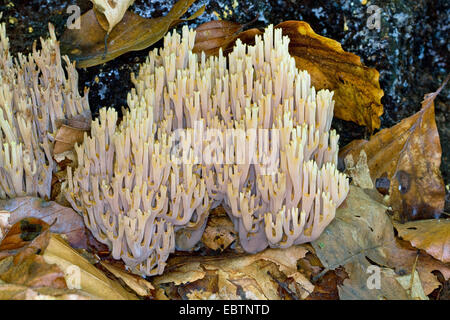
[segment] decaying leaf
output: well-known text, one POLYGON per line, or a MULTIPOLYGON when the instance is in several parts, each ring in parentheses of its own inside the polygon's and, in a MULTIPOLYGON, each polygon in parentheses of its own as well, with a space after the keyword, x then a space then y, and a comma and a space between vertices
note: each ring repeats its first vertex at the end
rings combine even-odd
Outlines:
POLYGON ((73 149, 74 145, 83 141, 85 132, 89 133, 90 131, 91 118, 80 117, 72 119, 66 120, 60 123, 55 136, 55 142, 53 150, 53 155, 55 156, 73 149))
POLYGON ((100 262, 102 266, 110 272, 116 277, 122 280, 126 285, 140 296, 145 297, 150 296, 151 292, 154 288, 151 283, 147 281, 139 276, 126 272, 113 265, 106 262, 100 262))
POLYGON ((49 264, 56 264, 64 273, 64 277, 69 289, 79 289, 99 299, 130 300, 135 300, 138 298, 126 290, 116 282, 110 279, 98 269, 91 264, 58 235, 52 233, 49 243, 43 255, 44 260, 49 264))
POLYGON ((308 296, 307 300, 339 300, 339 292, 338 287, 343 285, 343 280, 349 277, 342 267, 333 270, 328 271, 316 281, 314 283, 314 291, 308 296))
POLYGON ((131 6, 134 2, 134 0, 90 0, 94 5, 94 10, 101 26, 109 34, 114 27, 114 26, 121 21, 123 17, 129 6, 131 6))
POLYGON ((362 189, 350 185, 350 191, 343 205, 337 210, 335 219, 318 239, 312 243, 318 257, 327 270, 333 270, 342 265, 350 278, 344 280, 343 285, 338 288, 341 299, 392 299, 396 298, 407 299, 407 294, 395 278, 395 272, 387 267, 381 270, 380 286, 372 288, 368 286, 368 280, 371 275, 368 271, 372 261, 383 266, 388 265, 385 250, 387 246, 391 246, 395 241, 389 219, 385 213, 386 208, 382 205, 373 201, 362 189))
POLYGON ((222 208, 220 207, 212 211, 208 219, 207 225, 201 239, 202 243, 207 247, 213 250, 218 250, 222 251, 229 247, 237 239, 237 235, 234 229, 234 225, 223 210, 218 210, 222 208))
POLYGON ((83 218, 72 209, 73 208, 64 207, 52 201, 45 201, 41 199, 32 197, 21 197, 13 199, 5 200, 0 200, 0 211, 7 212, 9 213, 8 222, 11 226, 23 219, 32 217, 40 219, 50 225, 50 231, 55 233, 64 234, 69 242, 76 248, 87 248, 87 242, 83 218))
POLYGON ((84 138, 84 134, 86 131, 65 125, 62 125, 58 130, 55 139, 55 143, 53 151, 54 154, 57 155, 72 149, 76 143, 81 143, 84 138))
POLYGON ((27 218, 14 225, 0 245, 0 298, 11 299, 137 299, 134 295, 129 293, 117 283, 108 278, 73 249, 58 235, 49 233, 49 226, 39 219, 27 218), (22 241, 18 241, 18 235, 22 236, 22 241), (24 221, 28 221, 25 229, 24 221))
POLYGON ((85 293, 78 290, 62 289, 45 287, 35 288, 31 288, 27 286, 14 284, 4 283, 0 283, 0 300, 89 300, 93 298, 85 293))
POLYGON ((26 218, 18 222, 12 226, 0 244, 0 280, 2 284, 9 284, 29 287, 32 288, 40 288, 44 287, 58 289, 65 289, 67 288, 63 273, 57 266, 48 264, 44 260, 41 254, 47 248, 50 238, 49 225, 41 220, 34 218, 26 218))
POLYGON ((334 91, 335 107, 335 116, 341 119, 354 122, 360 125, 367 126, 370 131, 380 127, 380 117, 384 111, 380 100, 384 94, 379 85, 379 74, 377 70, 363 65, 359 57, 353 53, 345 52, 337 41, 317 35, 306 22, 298 21, 286 21, 275 27, 283 29, 283 34, 290 36, 290 53, 295 56, 297 68, 310 72, 312 85, 318 90, 326 88, 334 91))
POLYGON ((380 281, 378 286, 376 286, 376 281, 371 288, 370 278, 371 274, 366 273, 367 265, 362 266, 355 264, 351 264, 345 267, 350 275, 350 277, 344 281, 343 285, 338 287, 339 291, 339 296, 341 300, 411 300, 411 298, 408 294, 406 289, 402 287, 396 278, 397 276, 393 269, 383 267, 379 268, 380 281))
POLYGON ((222 20, 214 20, 202 24, 196 28, 196 32, 195 45, 192 51, 198 54, 204 51, 206 55, 217 55, 220 48, 227 49, 233 45, 243 27, 238 23, 222 20))
POLYGON ((342 265, 348 274, 349 279, 344 280, 343 284, 339 289, 341 299, 367 299, 402 298, 407 294, 395 278, 400 275, 411 274, 414 264, 420 276, 425 293, 429 294, 440 285, 436 278, 431 272, 438 269, 447 280, 450 275, 450 268, 442 263, 428 256, 419 254, 416 265, 417 252, 400 247, 395 239, 392 224, 385 212, 387 207, 375 201, 361 188, 351 186, 346 200, 336 212, 336 217, 318 239, 312 243, 316 254, 327 270, 333 270, 342 265), (380 266, 381 284, 379 288, 370 289, 367 282, 374 271, 368 267, 380 266))
POLYGON ((407 290, 412 299, 419 300, 429 300, 429 299, 425 294, 417 271, 415 271, 414 274, 407 275, 395 278, 397 279, 397 280, 402 286, 405 290, 407 290))
POLYGON ((340 157, 345 158, 350 153, 355 160, 363 149, 367 155, 368 163, 372 180, 385 176, 390 180, 390 195, 389 202, 397 216, 403 221, 437 217, 442 213, 444 206, 445 188, 439 169, 441 161, 441 148, 435 120, 434 99, 443 87, 439 90, 426 96, 422 104, 422 109, 411 117, 404 119, 399 123, 391 128, 381 130, 369 140, 354 140, 340 151, 340 157))
MULTIPOLYGON (((290 37, 289 51, 295 58, 297 67, 302 70, 306 70, 310 73, 312 85, 318 90, 323 89, 329 89, 334 91, 335 109, 335 116, 341 119, 354 122, 360 125, 366 126, 372 131, 380 126, 380 117, 384 111, 380 100, 384 94, 379 85, 379 74, 377 70, 364 66, 359 57, 354 54, 344 51, 338 42, 328 38, 317 35, 307 23, 302 21, 286 21, 274 27, 283 29, 283 34, 290 37)), ((235 40, 239 38, 243 43, 252 44, 256 34, 261 34, 261 30, 253 29, 247 30, 237 35, 235 30, 239 31, 238 26, 225 21, 217 21, 213 23, 207 23, 198 27, 200 38, 196 40, 194 51, 204 50, 208 54, 217 54, 221 46, 224 52, 228 52, 234 44, 235 40), (211 35, 211 41, 206 40, 207 35, 211 35)))
POLYGON ((304 246, 294 246, 287 249, 268 249, 255 255, 241 254, 232 256, 198 257, 176 257, 169 259, 165 273, 152 279, 153 284, 157 290, 157 297, 170 297, 171 292, 183 293, 186 299, 204 298, 213 299, 280 299, 279 292, 284 290, 293 298, 304 299, 313 291, 314 287, 307 278, 297 271, 297 261, 305 256, 307 251, 304 246), (172 291, 174 284, 177 289, 172 291))
POLYGON ((175 268, 169 272, 166 272, 161 276, 154 277, 152 280, 153 285, 157 286, 163 283, 174 283, 175 285, 179 285, 184 283, 193 282, 197 280, 201 279, 207 274, 201 267, 199 262, 193 261, 185 264, 182 264, 176 268, 175 268))
POLYGON ((351 153, 344 159, 345 167, 345 172, 348 176, 352 178, 352 183, 356 186, 358 186, 364 189, 373 189, 374 185, 371 178, 370 173, 367 162, 367 156, 363 149, 358 157, 356 164, 351 153))
POLYGON ((49 229, 49 225, 43 221, 39 219, 32 217, 28 217, 23 219, 22 219, 16 223, 12 223, 11 222, 12 226, 2 240, 0 244, 0 251, 8 250, 9 251, 19 249, 27 245, 31 242, 37 237, 41 234, 49 229))
POLYGON ((414 221, 401 224, 396 222, 394 225, 397 230, 400 237, 410 242, 414 247, 425 250, 428 253, 435 258, 445 263, 450 263, 450 219, 431 219, 429 220, 414 221))
POLYGON ((41 255, 32 254, 23 259, 19 262, 14 262, 13 256, 2 260, 1 259, 2 268, 6 268, 6 271, 2 272, 0 276, 1 280, 7 283, 19 285, 25 285, 32 288, 47 287, 62 289, 67 288, 63 272, 55 265, 46 263, 44 259, 41 255))
MULTIPOLYGON (((94 10, 89 10, 80 17, 80 29, 67 29, 61 37, 61 52, 68 55, 71 60, 75 60, 78 68, 85 68, 97 65, 111 60, 127 52, 142 50, 150 46, 162 38, 170 28, 185 20, 180 20, 181 16, 185 13, 195 0, 179 0, 172 8, 166 16, 152 19, 147 19, 127 10, 122 19, 112 30, 109 34, 107 40, 107 52, 105 52, 105 37, 107 33, 102 27, 97 18, 94 10)), ((186 20, 194 19, 204 12, 204 5, 203 7, 186 20)))

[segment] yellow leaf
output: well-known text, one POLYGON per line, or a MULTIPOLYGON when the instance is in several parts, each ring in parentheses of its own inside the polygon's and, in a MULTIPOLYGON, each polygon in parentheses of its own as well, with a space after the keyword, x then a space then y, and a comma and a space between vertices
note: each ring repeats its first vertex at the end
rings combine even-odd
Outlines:
POLYGON ((111 300, 135 300, 138 298, 127 291, 116 282, 110 279, 98 269, 91 264, 83 257, 66 243, 59 235, 51 234, 50 241, 45 251, 43 256, 46 262, 50 264, 56 264, 64 272, 67 285, 72 289, 79 289, 92 295, 100 299, 111 300))

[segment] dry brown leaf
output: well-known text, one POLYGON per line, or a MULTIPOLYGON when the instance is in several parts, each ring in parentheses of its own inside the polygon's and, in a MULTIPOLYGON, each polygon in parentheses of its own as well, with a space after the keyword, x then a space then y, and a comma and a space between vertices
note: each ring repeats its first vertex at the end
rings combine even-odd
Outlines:
MULTIPOLYGON (((0 251, 12 251, 20 249, 29 244, 36 238, 43 233, 49 229, 49 225, 43 221, 39 219, 32 217, 28 217, 21 219, 16 223, 12 223, 11 222, 12 226, 2 240, 0 244, 0 251)), ((39 249, 45 249, 44 247, 39 249)))
POLYGON ((26 218, 18 222, 12 226, 0 244, 0 280, 5 283, 29 287, 31 288, 48 287, 60 289, 67 288, 62 271, 56 266, 47 264, 44 260, 41 254, 48 246, 50 238, 49 229, 49 225, 41 220, 34 218, 26 218))
POLYGON ((407 241, 397 240, 394 246, 386 250, 388 257, 389 266, 394 268, 398 275, 403 275, 410 274, 417 258, 416 269, 419 274, 425 294, 429 294, 438 287, 442 285, 434 273, 439 270, 445 280, 450 279, 450 266, 447 265, 435 259, 426 253, 413 248, 407 241))
POLYGON ((219 276, 215 271, 211 271, 205 270, 205 275, 203 278, 177 287, 177 292, 181 299, 187 299, 191 300, 196 299, 207 299, 212 300, 218 297, 215 293, 219 291, 219 276))
POLYGON ((26 218, 13 225, 0 245, 0 288, 6 291, 0 293, 0 297, 12 299, 137 299, 134 295, 130 294, 118 284, 107 277, 73 249, 58 235, 49 233, 49 225, 37 218, 26 218))
POLYGON ((188 263, 184 264, 172 271, 168 272, 167 271, 168 268, 166 268, 166 272, 160 276, 153 277, 151 282, 155 287, 163 283, 173 283, 176 285, 184 284, 189 282, 193 282, 197 280, 202 279, 206 275, 205 271, 201 269, 199 262, 188 263))
POLYGON ((380 127, 380 117, 383 113, 383 107, 380 100, 384 94, 379 85, 379 74, 377 70, 363 65, 360 58, 356 55, 343 50, 339 42, 316 34, 306 22, 298 21, 287 21, 275 26, 282 29, 284 35, 288 35, 290 39, 289 52, 295 57, 297 67, 302 70, 306 70, 310 73, 312 85, 318 90, 327 89, 334 91, 335 108, 334 113, 336 117, 348 121, 352 121, 362 126, 366 126, 372 131, 380 127))
POLYGON ((342 285, 338 287, 340 299, 381 299, 385 298, 392 299, 396 296, 402 299, 407 297, 406 292, 396 280, 394 270, 385 267, 381 271, 381 286, 377 289, 372 289, 367 286, 367 281, 371 274, 367 272, 373 261, 379 265, 388 266, 387 255, 388 248, 395 243, 392 226, 388 217, 385 213, 386 207, 374 201, 360 188, 351 185, 349 193, 345 201, 337 211, 335 218, 318 239, 312 243, 318 257, 327 270, 333 270, 342 265, 349 276, 345 279, 342 285))
POLYGON ((64 275, 60 268, 55 265, 46 263, 44 259, 41 255, 31 254, 26 257, 19 262, 15 262, 13 257, 6 258, 0 261, 2 268, 6 270, 0 274, 0 279, 7 283, 27 286, 31 288, 45 287, 49 287, 61 289, 67 288, 64 275))
POLYGON ((53 151, 54 156, 73 149, 75 144, 79 144, 83 142, 84 138, 84 134, 90 130, 88 129, 82 129, 75 127, 63 124, 58 128, 55 138, 55 143, 53 151))
POLYGON ((90 0, 94 5, 94 10, 99 21, 103 29, 109 34, 114 27, 114 26, 118 24, 122 19, 124 15, 127 10, 134 2, 134 0, 90 0))
MULTIPOLYGON (((53 155, 56 161, 59 163, 63 160, 65 155, 71 160, 75 159, 76 155, 67 154, 67 152, 73 150, 75 143, 81 143, 84 139, 84 134, 90 132, 92 118, 90 112, 84 112, 84 113, 73 117, 69 119, 58 119, 56 122, 57 130, 55 136, 55 143, 53 149, 53 155)), ((85 89, 85 95, 87 95, 89 91, 88 89, 85 89)))
POLYGON ((362 150, 356 163, 351 154, 347 155, 348 156, 344 159, 345 167, 345 174, 352 178, 352 184, 356 186, 360 187, 364 189, 373 189, 374 185, 371 178, 370 173, 367 162, 367 156, 364 150, 362 150))
POLYGON ((9 219, 8 223, 11 225, 16 223, 25 218, 32 217, 40 219, 50 225, 50 232, 64 234, 72 246, 76 248, 87 248, 87 241, 83 219, 80 215, 75 212, 72 208, 64 207, 52 201, 45 201, 41 199, 32 197, 22 197, 18 198, 5 200, 0 200, 0 211, 4 211, 9 212, 9 219))
POLYGON ((367 155, 368 164, 373 181, 384 176, 390 180, 390 186, 389 191, 390 195, 389 202, 397 217, 404 221, 410 220, 431 218, 439 216, 443 212, 445 192, 444 185, 439 169, 441 161, 441 148, 435 120, 434 99, 443 87, 441 86, 437 92, 427 95, 422 104, 422 109, 411 117, 404 119, 399 123, 391 128, 381 130, 368 141, 364 140, 354 140, 340 151, 340 157, 345 158, 350 153, 355 160, 363 149, 367 155))
POLYGON ((151 295, 151 291, 155 289, 151 284, 151 283, 147 281, 139 276, 126 272, 108 263, 104 262, 99 263, 116 277, 120 279, 131 289, 138 295, 143 297, 147 297, 151 295))
POLYGON ((245 254, 213 257, 174 257, 169 260, 164 274, 152 279, 153 285, 157 288, 157 297, 172 297, 171 293, 182 294, 184 298, 206 297, 213 299, 280 299, 280 289, 289 289, 293 287, 297 290, 295 298, 305 298, 313 291, 313 286, 308 279, 297 271, 297 261, 304 257, 307 251, 304 246, 294 246, 287 249, 268 249, 260 253, 252 255, 245 254), (164 289, 165 295, 160 291, 158 289, 164 289), (174 291, 173 283, 177 287, 174 291))
POLYGON ((166 16, 150 19, 144 18, 130 11, 126 11, 120 22, 112 29, 107 38, 107 52, 105 52, 105 38, 107 33, 102 27, 98 20, 94 10, 89 10, 80 17, 81 29, 67 29, 61 37, 61 52, 69 56, 70 59, 77 61, 76 66, 80 68, 85 68, 97 65, 111 60, 129 51, 136 51, 145 49, 164 37, 168 30, 180 22, 196 18, 204 12, 204 6, 190 17, 183 20, 180 19, 192 4, 196 0, 179 0, 172 8, 166 16))
POLYGON ((234 229, 234 225, 223 210, 219 211, 219 207, 211 213, 208 219, 206 227, 201 240, 204 245, 209 248, 213 250, 218 250, 222 251, 229 247, 235 241, 237 237, 236 233, 234 229))
POLYGON ((85 293, 78 290, 74 290, 53 288, 46 287, 36 288, 32 288, 22 285, 4 283, 0 283, 0 300, 89 300, 93 298, 85 293))
POLYGON ((344 279, 348 278, 348 276, 344 269, 341 267, 334 270, 327 272, 316 281, 314 283, 315 286, 313 291, 310 296, 308 296, 307 300, 339 300, 339 293, 338 286, 342 286, 344 279))
POLYGON ((340 300, 410 300, 413 298, 408 295, 407 291, 397 280, 398 275, 392 269, 388 268, 380 267, 380 289, 368 289, 366 281, 371 274, 366 274, 366 269, 367 265, 362 266, 357 264, 348 264, 345 268, 349 275, 349 279, 344 280, 343 285, 338 287, 340 300))
POLYGON ((221 48, 225 49, 234 43, 240 32, 243 27, 238 23, 222 20, 214 20, 202 24, 196 28, 196 32, 195 45, 192 52, 200 54, 203 50, 206 55, 216 55, 219 53, 219 49, 221 48))
POLYGON ((424 250, 435 258, 445 263, 450 263, 450 219, 432 219, 430 220, 425 220, 408 222, 403 224, 395 223, 394 226, 397 230, 400 237, 410 242, 415 247, 424 250))
MULTIPOLYGON (((335 108, 335 116, 341 119, 354 122, 360 125, 366 126, 372 131, 380 127, 380 117, 384 111, 380 100, 384 94, 379 85, 379 74, 377 70, 364 66, 358 56, 344 51, 339 43, 331 39, 317 35, 307 23, 302 21, 286 21, 274 27, 283 29, 283 35, 288 35, 290 39, 289 53, 295 57, 297 67, 302 70, 306 70, 310 73, 312 83, 317 90, 324 89, 334 90, 335 108)), ((196 40, 194 51, 199 52, 204 49, 206 54, 218 54, 220 46, 226 52, 230 51, 236 39, 240 38, 243 43, 252 44, 256 34, 262 34, 258 29, 251 29, 236 35, 234 30, 239 30, 238 26, 222 20, 212 23, 207 23, 198 27, 201 38, 196 40), (211 41, 207 41, 203 34, 211 35, 211 41)))
POLYGON ((414 300, 429 300, 429 298, 425 295, 418 272, 414 270, 414 277, 413 274, 412 274, 399 277, 396 278, 397 280, 408 293, 414 300))
POLYGON ((49 243, 43 255, 44 260, 49 264, 56 264, 63 272, 69 289, 79 289, 99 299, 111 300, 135 300, 138 298, 127 291, 115 281, 114 282, 98 269, 91 264, 58 235, 52 233, 49 243))
MULTIPOLYGON (((372 199, 362 188, 351 186, 346 200, 336 212, 336 217, 319 238, 312 243, 316 254, 327 270, 333 270, 343 265, 349 277, 340 288, 346 287, 339 293, 348 298, 356 297, 378 299, 384 297, 392 297, 392 291, 403 297, 402 290, 394 276, 410 274, 413 269, 418 253, 414 250, 400 246, 395 239, 392 224, 385 212, 387 207, 372 199), (388 267, 381 270, 382 274, 382 284, 380 289, 369 290, 365 283, 371 274, 366 272, 368 267, 374 263, 379 266, 388 267), (390 268, 396 269, 394 273, 388 270, 390 268)), ((419 253, 416 268, 420 276, 425 293, 429 294, 440 285, 432 271, 439 270, 446 280, 450 277, 450 268, 441 262, 434 259, 427 255, 419 253)))

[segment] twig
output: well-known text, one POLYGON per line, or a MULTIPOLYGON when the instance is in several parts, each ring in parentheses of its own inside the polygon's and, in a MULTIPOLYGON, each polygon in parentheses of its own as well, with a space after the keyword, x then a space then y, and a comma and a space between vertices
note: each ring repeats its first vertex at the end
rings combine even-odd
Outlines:
POLYGON ((413 265, 411 276, 409 287, 409 294, 412 299, 412 289, 414 282, 414 278, 416 270, 417 263, 420 252, 418 250, 417 253, 415 261, 413 265))

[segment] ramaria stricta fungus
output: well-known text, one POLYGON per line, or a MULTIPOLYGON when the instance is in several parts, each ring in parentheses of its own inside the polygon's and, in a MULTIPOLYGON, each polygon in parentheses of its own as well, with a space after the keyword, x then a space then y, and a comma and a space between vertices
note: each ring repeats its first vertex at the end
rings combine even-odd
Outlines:
POLYGON ((337 171, 338 135, 330 129, 334 108, 333 93, 327 90, 315 91, 307 72, 298 70, 288 51, 289 38, 282 35, 281 30, 269 26, 262 37, 257 36, 254 46, 243 45, 239 40, 227 58, 221 52, 217 57, 193 54, 195 32, 184 27, 181 35, 174 32, 164 37, 164 48, 152 50, 136 76, 131 77, 135 87, 128 95, 129 108, 120 124, 116 124, 118 114, 113 110, 101 110, 99 119, 93 122, 91 134, 77 149, 78 167, 70 171, 65 191, 74 208, 83 214, 86 224, 98 240, 111 246, 113 258, 121 258, 136 273, 151 275, 162 273, 167 257, 175 248, 186 249, 193 247, 200 238, 210 209, 222 204, 235 226, 242 246, 247 252, 254 253, 269 247, 285 247, 315 240, 334 217, 336 209, 346 197, 349 189, 347 177, 337 171))
POLYGON ((44 197, 50 197, 52 173, 57 165, 52 157, 54 135, 58 121, 75 117, 81 115, 90 119, 90 110, 86 91, 82 97, 78 91, 78 75, 75 67, 65 55, 62 59, 66 65, 64 69, 53 26, 49 23, 50 38, 46 40, 41 39, 42 50, 37 50, 34 42, 32 53, 27 56, 19 53, 17 58, 13 58, 9 50, 9 40, 6 35, 5 24, 0 24, 0 199, 29 195, 44 197))

